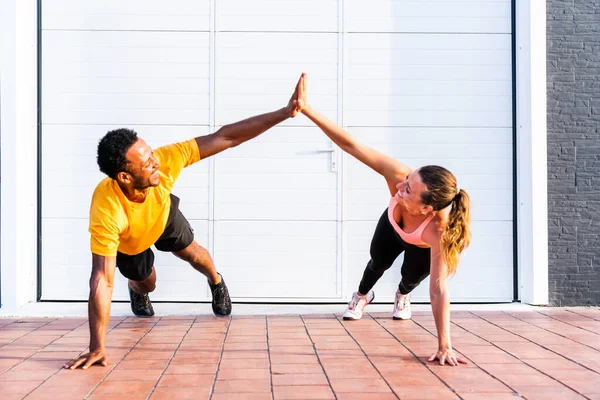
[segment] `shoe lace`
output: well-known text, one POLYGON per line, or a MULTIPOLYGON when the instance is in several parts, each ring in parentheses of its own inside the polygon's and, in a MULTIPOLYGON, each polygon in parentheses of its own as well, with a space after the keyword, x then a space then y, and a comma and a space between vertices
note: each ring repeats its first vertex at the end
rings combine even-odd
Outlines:
POLYGON ((150 300, 148 294, 138 294, 135 299, 136 305, 139 308, 149 308, 150 304, 150 300))
POLYGON ((353 295, 352 299, 348 304, 348 309, 353 310, 354 310, 361 298, 359 296, 355 295, 353 295))
POLYGON ((227 290, 225 286, 223 285, 219 285, 212 291, 213 299, 213 301, 217 304, 226 304, 229 300, 229 295, 227 290))
POLYGON ((398 293, 396 294, 397 298, 396 305, 395 304, 396 308, 397 311, 401 311, 408 307, 408 295, 402 295, 398 293))

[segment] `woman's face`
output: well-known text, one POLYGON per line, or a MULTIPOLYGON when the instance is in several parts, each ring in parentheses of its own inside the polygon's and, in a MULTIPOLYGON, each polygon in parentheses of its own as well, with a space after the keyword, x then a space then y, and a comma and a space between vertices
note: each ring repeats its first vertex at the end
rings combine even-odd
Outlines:
POLYGON ((421 194, 427 191, 427 188, 422 181, 418 169, 413 171, 408 175, 406 180, 397 184, 396 187, 399 190, 395 196, 398 203, 403 204, 408 211, 413 214, 426 214, 434 210, 432 206, 423 204, 421 194))

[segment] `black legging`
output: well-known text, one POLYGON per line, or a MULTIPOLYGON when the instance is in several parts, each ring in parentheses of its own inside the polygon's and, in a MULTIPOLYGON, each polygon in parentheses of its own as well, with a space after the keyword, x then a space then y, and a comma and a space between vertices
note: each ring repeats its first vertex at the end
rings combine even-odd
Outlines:
POLYGON ((368 263, 359 286, 359 292, 364 295, 369 292, 387 269, 389 269, 397 257, 404 251, 405 255, 401 270, 402 278, 398 286, 401 294, 408 294, 418 286, 430 273, 430 248, 422 248, 407 243, 402 240, 389 221, 386 209, 379 220, 371 243, 370 250, 371 259, 368 263))

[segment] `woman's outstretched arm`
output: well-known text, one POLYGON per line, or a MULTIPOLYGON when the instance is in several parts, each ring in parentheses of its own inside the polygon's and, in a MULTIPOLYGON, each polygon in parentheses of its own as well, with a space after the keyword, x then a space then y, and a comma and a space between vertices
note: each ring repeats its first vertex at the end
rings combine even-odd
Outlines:
POLYGON ((397 191, 396 184, 406 179, 406 176, 412 171, 409 167, 399 161, 360 142, 342 128, 312 108, 306 101, 306 76, 304 73, 298 87, 299 94, 298 98, 303 100, 302 113, 318 126, 331 140, 343 150, 384 177, 388 184, 391 194, 394 195, 397 191))

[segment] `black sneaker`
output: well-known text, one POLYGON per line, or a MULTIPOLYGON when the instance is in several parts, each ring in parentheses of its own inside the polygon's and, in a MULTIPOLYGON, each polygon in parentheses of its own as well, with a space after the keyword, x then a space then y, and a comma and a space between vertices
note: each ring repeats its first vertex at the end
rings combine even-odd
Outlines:
POLYGON ((215 315, 220 316, 226 316, 230 314, 232 310, 232 306, 230 297, 228 291, 227 287, 222 276, 219 274, 221 277, 221 282, 215 285, 209 284, 212 294, 212 308, 215 315))
POLYGON ((154 316, 154 311, 150 300, 148 294, 139 294, 135 292, 128 286, 132 311, 136 316, 141 317, 150 317, 154 316))

